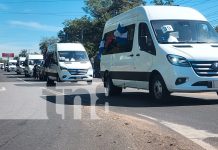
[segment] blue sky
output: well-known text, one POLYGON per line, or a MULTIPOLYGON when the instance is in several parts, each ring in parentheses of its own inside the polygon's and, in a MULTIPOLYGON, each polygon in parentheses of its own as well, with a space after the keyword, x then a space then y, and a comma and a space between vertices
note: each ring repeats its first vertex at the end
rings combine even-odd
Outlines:
MULTIPOLYGON (((0 54, 3 52, 14 52, 17 54, 22 49, 27 49, 31 52, 39 52, 39 48, 38 45, 41 39, 44 37, 56 36, 58 31, 63 28, 63 22, 68 19, 80 18, 82 16, 86 14, 82 9, 84 6, 83 0, 0 0, 0 19, 1 17, 0 26, 0 54)), ((213 26, 218 25, 218 0, 175 0, 175 3, 184 6, 189 6, 194 8, 198 10, 204 14, 208 19, 213 26)), ((150 5, 149 1, 146 3, 150 5)))
POLYGON ((0 0, 0 16, 1 20, 0 27, 0 54, 3 52, 13 52, 18 53, 22 49, 27 49, 31 52, 38 51, 39 53, 39 49, 38 45, 41 39, 44 37, 56 36, 58 31, 63 28, 63 22, 67 19, 71 19, 78 18, 86 14, 82 9, 84 5, 83 0, 0 0))

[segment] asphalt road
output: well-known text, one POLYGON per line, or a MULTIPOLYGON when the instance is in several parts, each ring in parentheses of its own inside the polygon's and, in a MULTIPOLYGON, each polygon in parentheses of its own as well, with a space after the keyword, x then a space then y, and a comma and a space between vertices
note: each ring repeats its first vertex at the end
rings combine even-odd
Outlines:
POLYGON ((193 94, 185 93, 179 93, 173 94, 168 103, 155 102, 144 90, 125 89, 122 95, 111 98, 105 98, 101 80, 95 79, 92 85, 88 85, 82 82, 74 83, 57 83, 57 87, 46 88, 45 82, 40 82, 30 78, 26 78, 22 75, 17 75, 14 73, 8 73, 0 70, 0 136, 0 149, 27 149, 30 145, 34 149, 39 148, 48 149, 68 146, 76 149, 81 148, 82 143, 88 141, 81 141, 81 131, 86 130, 86 126, 82 123, 80 119, 85 117, 93 119, 99 118, 95 115, 79 116, 79 109, 72 109, 71 105, 79 106, 81 100, 83 105, 95 105, 99 106, 106 111, 114 111, 120 113, 138 117, 148 119, 166 126, 178 132, 207 149, 214 149, 218 148, 218 96, 214 93, 197 93, 193 94), (29 141, 21 145, 17 143, 25 141, 29 141), (58 139, 61 134, 64 138, 58 139), (69 136, 72 134, 76 136, 69 136))

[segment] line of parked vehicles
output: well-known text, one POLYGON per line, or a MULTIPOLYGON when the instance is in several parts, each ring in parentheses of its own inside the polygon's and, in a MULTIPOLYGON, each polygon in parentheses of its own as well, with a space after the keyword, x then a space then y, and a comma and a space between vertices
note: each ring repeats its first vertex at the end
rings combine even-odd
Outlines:
MULTIPOLYGON (((96 69, 100 74, 103 80, 106 96, 111 96, 121 94, 123 89, 128 88, 144 89, 149 91, 153 98, 158 100, 165 99, 173 92, 216 92, 218 95, 218 36, 213 27, 208 22, 206 18, 199 12, 191 8, 176 6, 139 6, 108 20, 105 25, 99 52, 101 59, 99 63, 100 67, 96 69)), ((25 67, 24 72, 25 76, 35 76, 42 80, 47 80, 47 85, 52 85, 55 81, 77 81, 84 80, 91 84, 93 77, 93 70, 84 47, 80 44, 76 43, 58 43, 50 46, 44 58, 29 55, 23 63, 25 67)), ((13 69, 13 61, 8 67, 9 71, 13 69)))
POLYGON ((50 86, 55 85, 55 81, 60 82, 68 81, 72 82, 79 81, 85 81, 89 84, 91 84, 93 79, 93 69, 91 63, 89 59, 86 51, 83 45, 79 43, 56 43, 49 46, 47 51, 44 55, 38 54, 29 54, 25 57, 20 57, 16 60, 8 60, 1 68, 8 72, 15 71, 19 75, 23 74, 27 77, 33 77, 43 81, 47 81, 47 85, 50 86))

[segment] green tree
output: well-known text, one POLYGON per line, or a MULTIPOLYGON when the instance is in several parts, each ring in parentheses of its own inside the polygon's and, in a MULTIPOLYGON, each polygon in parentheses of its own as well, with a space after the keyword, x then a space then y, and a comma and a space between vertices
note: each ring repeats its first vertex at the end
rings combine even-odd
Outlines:
POLYGON ((216 32, 218 32, 218 24, 215 28, 216 32))
POLYGON ((152 4, 157 5, 174 5, 174 0, 155 0, 151 1, 152 4))
POLYGON ((85 16, 79 19, 69 20, 68 20, 64 22, 64 26, 63 30, 58 33, 58 36, 60 40, 60 42, 79 42, 83 43, 90 57, 91 57, 95 54, 98 49, 98 45, 99 41, 101 38, 103 26, 102 25, 99 21, 95 20, 91 20, 89 17, 85 16))
POLYGON ((102 19, 100 20, 106 21, 110 18, 119 14, 130 9, 140 5, 144 5, 147 3, 143 0, 86 0, 84 1, 86 6, 83 8, 85 12, 89 14, 93 17, 97 19, 102 19))
POLYGON ((26 57, 27 55, 28 50, 26 49, 22 49, 19 54, 18 56, 21 57, 26 57))
POLYGON ((39 46, 39 50, 40 48, 41 54, 43 54, 44 55, 47 51, 49 45, 53 44, 58 42, 58 38, 52 37, 48 38, 47 36, 46 38, 44 38, 40 41, 39 46))
POLYGON ((16 56, 12 59, 17 60, 18 60, 19 56, 16 56))

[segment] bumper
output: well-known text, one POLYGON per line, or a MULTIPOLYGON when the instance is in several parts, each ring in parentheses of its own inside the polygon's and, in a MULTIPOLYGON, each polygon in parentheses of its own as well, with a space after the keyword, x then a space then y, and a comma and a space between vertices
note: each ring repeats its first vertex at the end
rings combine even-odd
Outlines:
POLYGON ((8 71, 16 71, 16 68, 8 68, 8 71))
POLYGON ((93 79, 93 71, 91 70, 89 71, 85 74, 81 75, 73 75, 68 72, 70 71, 62 71, 59 73, 59 77, 61 81, 92 81, 93 79))
POLYGON ((24 69, 17 69, 16 72, 19 73, 24 73, 24 69))
POLYGON ((208 77, 198 76, 195 72, 192 67, 186 67, 172 66, 171 70, 166 72, 168 73, 166 74, 165 72, 165 76, 163 76, 165 82, 167 87, 170 92, 201 92, 218 91, 218 76, 214 77, 208 77), (177 78, 181 78, 185 79, 184 83, 180 84, 176 84, 176 81, 179 79, 177 78))

